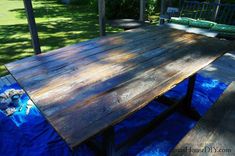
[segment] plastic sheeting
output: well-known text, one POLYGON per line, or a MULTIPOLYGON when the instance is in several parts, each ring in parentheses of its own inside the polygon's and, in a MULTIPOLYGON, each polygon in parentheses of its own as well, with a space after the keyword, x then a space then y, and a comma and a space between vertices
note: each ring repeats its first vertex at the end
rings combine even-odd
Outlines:
MULTIPOLYGON (((67 145, 44 118, 35 106, 31 108, 30 113, 26 116, 26 104, 29 99, 25 94, 21 99, 21 103, 23 106, 23 111, 14 113, 10 118, 6 116, 0 111, 0 155, 3 156, 55 156, 68 156, 72 155, 79 156, 91 156, 95 154, 84 144, 80 145, 77 150, 72 153, 67 145)), ((166 120, 129 149, 126 155, 151 156, 161 156, 168 155, 170 151, 187 132, 195 125, 196 122, 178 113, 175 113, 166 120)), ((144 108, 115 126, 116 135, 115 138, 115 142, 119 143, 123 141, 135 131, 135 130, 144 125, 168 107, 155 101, 153 101, 144 108)), ((192 104, 202 115, 207 111, 225 89, 227 85, 218 81, 203 77, 198 75, 196 80, 196 84, 192 104)), ((166 96, 176 99, 178 99, 184 95, 187 87, 187 80, 186 80, 170 91, 166 93, 166 96)), ((0 93, 4 92, 7 89, 12 88, 19 89, 20 87, 16 84, 9 87, 4 87, 0 89, 0 93)), ((96 140, 100 140, 103 138, 98 136, 96 140)))

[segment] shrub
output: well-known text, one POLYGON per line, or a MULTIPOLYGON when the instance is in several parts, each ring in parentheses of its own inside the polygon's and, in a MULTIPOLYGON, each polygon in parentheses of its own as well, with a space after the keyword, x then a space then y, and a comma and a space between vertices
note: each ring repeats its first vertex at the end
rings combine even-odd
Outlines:
POLYGON ((131 18, 138 19, 139 15, 139 0, 107 0, 106 3, 106 17, 109 19, 129 18, 131 18))

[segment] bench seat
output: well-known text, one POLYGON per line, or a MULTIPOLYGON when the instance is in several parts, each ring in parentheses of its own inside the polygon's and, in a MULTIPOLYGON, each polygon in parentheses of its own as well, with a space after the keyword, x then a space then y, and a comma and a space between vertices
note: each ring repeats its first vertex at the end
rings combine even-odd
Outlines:
POLYGON ((218 32, 207 29, 193 27, 189 27, 188 25, 177 24, 173 23, 167 23, 162 26, 167 27, 175 29, 182 30, 189 33, 199 34, 210 37, 217 37, 219 33, 218 32))
POLYGON ((189 25, 190 20, 191 21, 196 21, 194 19, 186 17, 171 17, 169 21, 171 23, 180 24, 185 25, 189 25))
MULTIPOLYGON (((166 21, 173 24, 180 24, 184 26, 192 27, 193 28, 198 28, 207 29, 210 31, 219 33, 218 34, 217 38, 222 38, 226 39, 233 40, 235 39, 235 34, 234 30, 235 20, 234 22, 235 16, 235 5, 233 4, 210 3, 206 2, 192 1, 185 1, 180 5, 179 9, 177 8, 176 7, 173 11, 172 9, 168 9, 165 11, 163 10, 160 16, 160 24, 164 24, 165 22, 166 21), (177 13, 175 10, 178 9, 177 13), (163 18, 165 16, 168 18, 163 18)), ((204 30, 201 32, 204 33, 204 30)), ((167 7, 170 8, 172 7, 167 7)))
POLYGON ((215 31, 222 32, 231 33, 235 33, 235 26, 231 25, 221 24, 218 24, 214 25, 211 29, 215 31))
POLYGON ((204 155, 235 155, 235 125, 234 127, 235 119, 235 82, 233 82, 226 90, 216 103, 212 107, 207 113, 204 117, 202 117, 193 129, 180 141, 176 147, 172 150, 171 155, 199 155, 203 154, 204 155))
POLYGON ((210 29, 211 28, 215 25, 216 25, 216 23, 211 21, 201 20, 193 20, 195 21, 190 21, 189 24, 189 26, 195 27, 202 28, 210 29))

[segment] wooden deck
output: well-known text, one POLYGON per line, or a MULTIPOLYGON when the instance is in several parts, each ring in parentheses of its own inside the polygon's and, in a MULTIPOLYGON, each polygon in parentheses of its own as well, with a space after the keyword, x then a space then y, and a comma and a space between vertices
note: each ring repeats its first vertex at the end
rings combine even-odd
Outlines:
POLYGON ((5 75, 7 76, 0 77, 0 88, 2 88, 4 86, 9 86, 16 83, 15 79, 10 75, 5 75))

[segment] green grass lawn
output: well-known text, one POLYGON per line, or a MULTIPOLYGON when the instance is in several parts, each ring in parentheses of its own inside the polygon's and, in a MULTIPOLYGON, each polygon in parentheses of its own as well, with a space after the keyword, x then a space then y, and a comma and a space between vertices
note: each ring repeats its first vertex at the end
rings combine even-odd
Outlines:
MULTIPOLYGON (((98 15, 94 9, 87 6, 76 6, 60 4, 55 0, 33 0, 33 5, 35 12, 36 21, 39 33, 40 42, 42 51, 45 52, 62 47, 97 37, 99 34, 98 15)), ((7 74, 4 64, 12 61, 33 55, 33 51, 30 38, 27 22, 23 5, 23 0, 0 0, 0 68, 0 77, 7 74)), ((120 29, 116 29, 108 27, 108 33, 113 33, 121 31, 120 29)))

